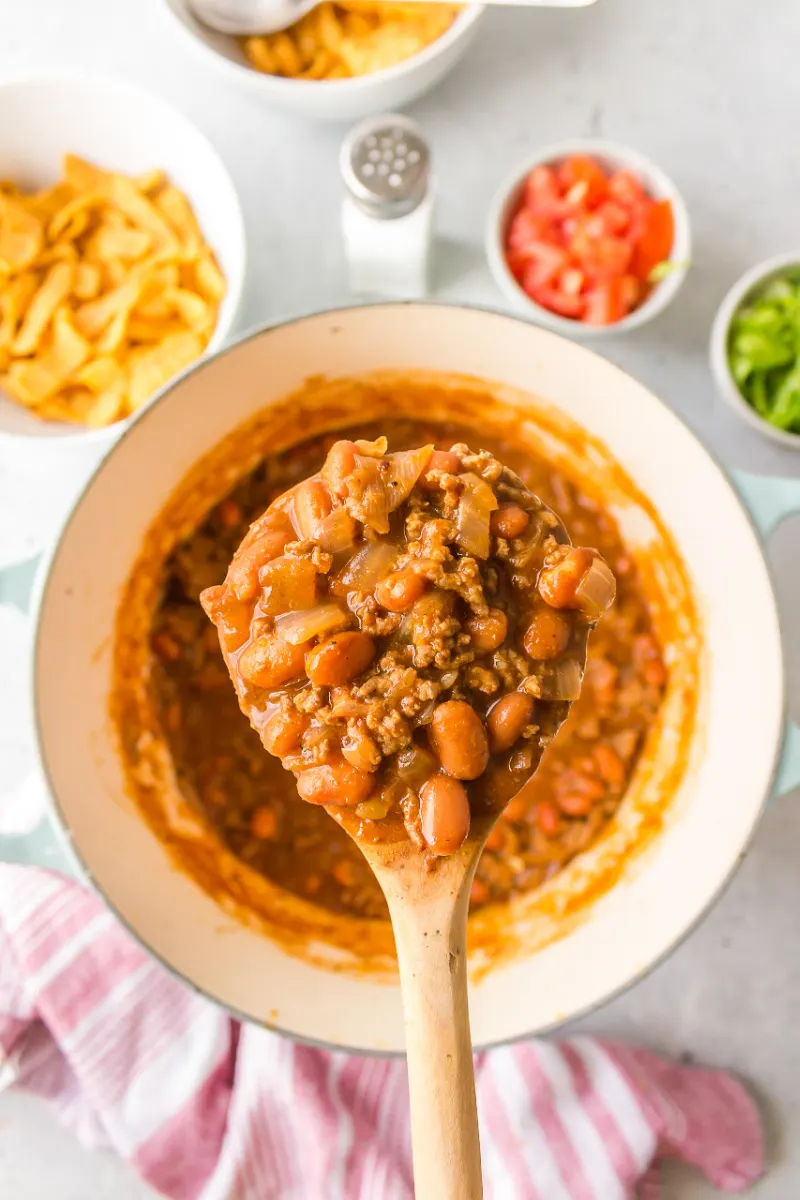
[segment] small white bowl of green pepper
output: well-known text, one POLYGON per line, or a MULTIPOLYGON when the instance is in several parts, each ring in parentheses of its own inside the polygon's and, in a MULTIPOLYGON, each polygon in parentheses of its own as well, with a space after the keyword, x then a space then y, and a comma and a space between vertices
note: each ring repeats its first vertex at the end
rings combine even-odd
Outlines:
POLYGON ((712 328, 710 347, 711 366, 719 391, 748 423, 768 438, 795 449, 800 449, 800 252, 770 258, 745 273, 728 293, 720 306, 712 328))

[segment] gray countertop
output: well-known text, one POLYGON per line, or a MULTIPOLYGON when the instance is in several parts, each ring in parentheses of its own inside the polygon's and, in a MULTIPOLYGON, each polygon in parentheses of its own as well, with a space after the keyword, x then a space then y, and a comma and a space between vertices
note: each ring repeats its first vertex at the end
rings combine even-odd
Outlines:
MULTIPOLYGON (((492 11, 467 59, 439 88, 412 108, 432 139, 440 186, 437 296, 500 305, 480 252, 486 208, 499 178, 540 144, 572 135, 601 134, 637 147, 660 163, 676 180, 690 206, 695 246, 693 271, 677 302, 662 318, 635 334, 606 341, 603 352, 654 389, 688 421, 726 462, 768 472, 800 475, 800 457, 773 447, 739 424, 714 395, 707 364, 707 336, 713 312, 728 287, 747 265, 799 243, 800 156, 795 149, 800 105, 800 6, 779 0, 600 0, 594 9, 568 11, 492 11)), ((247 224, 250 269, 242 325, 347 299, 338 229, 337 154, 341 127, 309 125, 268 112, 252 96, 242 95, 188 52, 156 0, 10 0, 0 6, 0 68, 4 74, 39 68, 82 68, 129 78, 154 89, 186 111, 219 147, 239 188, 247 224)), ((747 859, 726 894, 700 928, 663 966, 625 995, 581 1023, 582 1029, 643 1042, 654 1048, 734 1069, 750 1082, 762 1103, 769 1133, 769 1173, 753 1193, 761 1200, 785 1200, 800 1193, 800 871, 800 797, 796 792, 770 807, 747 859)), ((0 1194, 23 1200, 134 1200, 151 1194, 109 1156, 86 1154, 32 1100, 0 1096, 0 1194)), ((792 707, 800 714, 800 647, 796 599, 800 585, 800 526, 795 520, 780 528, 770 549, 785 624, 792 707)), ((714 1193, 687 1171, 671 1171, 666 1197, 699 1200, 714 1193)))

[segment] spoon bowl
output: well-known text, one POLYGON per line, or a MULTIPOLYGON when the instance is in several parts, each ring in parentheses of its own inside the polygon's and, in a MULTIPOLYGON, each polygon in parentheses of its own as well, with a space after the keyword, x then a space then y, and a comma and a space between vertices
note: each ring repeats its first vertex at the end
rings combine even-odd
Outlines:
POLYGON ((285 29, 297 21, 317 4, 320 0, 191 0, 191 9, 202 23, 217 32, 233 36, 267 35, 285 29))

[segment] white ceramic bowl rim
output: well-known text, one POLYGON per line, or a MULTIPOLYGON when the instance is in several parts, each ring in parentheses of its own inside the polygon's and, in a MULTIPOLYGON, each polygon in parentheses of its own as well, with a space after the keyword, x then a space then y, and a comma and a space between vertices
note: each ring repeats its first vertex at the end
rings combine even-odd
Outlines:
MULTIPOLYGON (((228 169, 215 145, 185 113, 159 94, 123 78, 119 78, 88 70, 38 69, 4 76, 0 79, 0 92, 23 86, 52 84, 97 86, 133 98, 142 97, 149 103, 162 106, 176 123, 182 125, 201 143, 228 191, 231 209, 235 222, 236 256, 240 264, 237 278, 225 280, 229 288, 227 310, 215 329, 203 356, 192 366, 202 364, 204 358, 217 352, 224 344, 240 310, 244 287, 246 254, 244 214, 236 187, 228 169)), ((47 441, 51 445, 63 443, 66 448, 77 443, 83 446, 111 444, 131 423, 135 415, 99 429, 70 429, 47 441)), ((0 431, 0 440, 18 445, 32 442, 28 435, 0 431)), ((175 382, 186 372, 180 372, 170 382, 175 382)))
POLYGON ((492 271, 506 293, 547 327, 570 337, 600 338, 626 332, 642 325, 660 313, 674 298, 688 274, 691 252, 691 228, 685 201, 672 179, 657 163, 634 148, 603 138, 586 137, 568 139, 546 145, 507 174, 498 187, 492 199, 486 225, 486 249, 492 271), (535 167, 552 163, 578 152, 617 163, 622 167, 634 170, 661 195, 672 202, 675 225, 675 235, 670 260, 676 266, 665 278, 657 283, 643 303, 622 319, 608 326, 591 326, 548 310, 528 296, 510 272, 505 259, 504 244, 506 211, 512 196, 535 167))
POLYGON ((244 63, 239 62, 219 52, 203 38, 197 35, 187 22, 175 10, 171 3, 166 3, 165 7, 173 21, 202 51, 206 52, 227 69, 234 71, 238 77, 254 75, 269 80, 275 86, 291 86, 294 92, 318 95, 322 84, 326 90, 341 96, 367 89, 374 82, 386 82, 400 78, 418 66, 423 65, 443 52, 464 32, 472 26, 484 12, 484 6, 480 4, 470 4, 457 14, 449 28, 432 42, 410 57, 383 69, 362 75, 340 79, 309 80, 270 75, 244 63))
POLYGON ((719 391, 743 419, 761 434, 793 450, 800 450, 800 434, 778 428, 760 416, 742 394, 731 372, 727 352, 729 332, 736 313, 759 288, 793 268, 800 274, 800 250, 773 256, 749 269, 736 281, 726 294, 718 309, 713 323, 709 342, 711 366, 719 391))
MULTIPOLYGON (((696 929, 727 889, 753 840, 774 787, 788 733, 785 671, 775 683, 779 691, 784 734, 776 740, 767 786, 757 807, 748 837, 714 892, 698 914, 662 952, 618 987, 570 1014, 571 1021, 588 1015, 629 990, 668 958, 696 929)), ((88 880, 127 931, 145 951, 191 990, 219 1005, 242 1021, 251 1022, 250 1016, 196 984, 150 946, 109 898, 90 870, 73 842, 47 762, 37 691, 32 688, 33 716, 41 768, 48 786, 51 816, 62 847, 71 863, 76 864, 82 877, 88 880)), ((359 308, 381 307, 390 308, 419 304, 413 300, 316 309, 297 315, 260 324, 249 329, 209 358, 193 364, 156 394, 151 402, 135 416, 122 432, 119 441, 126 439, 137 424, 148 418, 182 378, 203 368, 210 360, 233 352, 246 343, 275 328, 299 324, 311 317, 332 316, 359 308)), ((47 600, 50 569, 59 552, 63 537, 93 480, 112 467, 113 450, 94 471, 64 519, 60 532, 42 562, 36 578, 31 608, 35 630, 31 672, 37 677, 40 651, 40 614, 47 600)), ((682 418, 654 393, 648 395, 693 440, 725 482, 760 544, 761 535, 751 514, 743 502, 727 470, 682 418)), ((400 1056, 400 1051, 345 1046, 288 1031, 265 1020, 258 1020, 258 1024, 295 1041, 319 1048, 382 1057, 400 1056)), ((524 318, 482 305, 425 302, 428 306, 483 313, 526 325, 524 318)), ((529 1032, 474 1045, 476 1051, 525 1040, 533 1035, 529 1032)), ((536 1030, 536 1037, 560 1026, 560 1021, 536 1030)), ((764 558, 765 571, 771 582, 769 566, 764 558)), ((777 603, 771 587, 772 600, 777 614, 777 603)))

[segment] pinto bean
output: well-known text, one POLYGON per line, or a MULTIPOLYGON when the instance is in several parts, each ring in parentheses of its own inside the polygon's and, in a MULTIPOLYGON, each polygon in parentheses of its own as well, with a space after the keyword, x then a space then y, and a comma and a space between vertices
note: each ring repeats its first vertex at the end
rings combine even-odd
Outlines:
POLYGON ((221 524, 228 529, 236 529, 243 523, 243 512, 241 506, 235 501, 230 498, 227 498, 220 503, 217 511, 221 524))
POLYGON ((565 815, 572 817, 576 817, 587 816, 591 811, 593 802, 590 796, 576 792, 558 796, 557 802, 558 806, 565 815))
POLYGON ((231 562, 226 578, 226 583, 237 599, 242 602, 254 599, 259 590, 259 570, 282 553, 287 543, 293 539, 293 534, 289 530, 267 528, 264 533, 239 551, 231 562))
POLYGON ((462 845, 469 832, 471 816, 468 798, 465 788, 457 779, 438 773, 426 782, 420 790, 420 814, 422 835, 429 848, 437 855, 444 856, 452 854, 462 845))
POLYGON ((275 837, 277 830, 277 816, 271 807, 262 805, 253 812, 250 821, 250 829, 252 836, 260 840, 268 840, 275 837))
POLYGON ((330 494, 324 483, 314 480, 309 480, 300 485, 295 491, 293 500, 295 520, 301 536, 305 538, 315 538, 319 524, 332 510, 332 502, 330 494))
POLYGON ((335 863, 331 869, 331 873, 334 879, 341 887, 346 888, 354 886, 356 882, 356 873, 352 862, 346 859, 341 859, 335 863))
POLYGON ((554 609, 542 607, 534 612, 523 638, 524 650, 534 659, 545 661, 559 658, 565 651, 569 643, 571 628, 568 618, 554 609))
POLYGON ((262 734, 262 741, 268 752, 279 758, 283 758, 292 753, 298 746, 310 723, 308 716, 294 708, 285 712, 281 711, 274 714, 267 723, 262 734))
POLYGON ((626 770, 624 762, 612 747, 604 743, 600 743, 594 747, 593 756, 598 771, 605 782, 612 786, 620 786, 625 782, 626 770))
POLYGON ((536 823, 542 834, 549 839, 555 837, 560 832, 561 820, 559 810, 553 802, 548 800, 542 800, 537 804, 534 815, 536 823))
POLYGON ((353 441, 345 440, 340 440, 333 445, 328 453, 325 463, 322 468, 321 474, 333 494, 340 498, 344 498, 347 493, 346 479, 355 470, 357 449, 353 441))
POLYGON ((238 659, 237 669, 245 683, 257 687, 274 688, 291 681, 303 675, 304 671, 304 658, 303 647, 292 645, 273 632, 261 636, 253 640, 241 653, 238 659))
POLYGON ((375 657, 376 649, 373 639, 361 631, 348 631, 335 634, 312 649, 307 655, 305 661, 305 670, 311 682, 318 686, 341 686, 356 678, 368 667, 375 657))
POLYGON ((348 763, 340 756, 336 756, 329 762, 301 772, 297 778, 297 790, 301 798, 310 804, 353 807, 367 799, 375 787, 375 776, 354 767, 348 763))
POLYGON ((667 671, 663 661, 659 659, 655 659, 645 664, 642 671, 643 678, 648 685, 660 689, 667 683, 667 671))
POLYGON ((546 562, 540 572, 537 586, 540 595, 547 604, 556 609, 567 609, 578 608, 577 592, 593 561, 598 556, 596 551, 587 548, 575 547, 560 547, 554 556, 552 562, 546 562))
POLYGON ((500 504, 496 511, 491 514, 490 521, 490 530, 492 534, 510 540, 519 536, 527 529, 530 519, 528 513, 518 505, 511 503, 500 504))
POLYGON ((505 640, 508 628, 507 617, 502 610, 495 608, 490 608, 487 614, 482 616, 474 615, 465 622, 465 627, 471 638, 474 650, 478 653, 487 653, 499 647, 505 640))
POLYGON ((151 640, 152 648, 158 657, 165 662, 175 662, 179 660, 181 656, 181 649, 179 644, 171 634, 163 630, 154 633, 151 640))
POLYGON ((427 581, 411 568, 407 567, 390 574, 375 586, 375 598, 381 606, 392 612, 406 612, 421 597, 427 587, 427 581))
POLYGON ((488 851, 498 853, 503 850, 506 843, 506 839, 504 827, 498 822, 490 832, 486 840, 485 847, 488 851))
POLYGON ((431 734, 434 748, 445 773, 456 779, 469 780, 478 778, 486 768, 489 754, 489 745, 486 730, 478 715, 466 701, 450 700, 437 706, 432 717, 431 734))
POLYGON ((374 739, 363 729, 356 727, 351 729, 342 742, 342 753, 347 762, 352 766, 362 771, 371 772, 376 771, 381 762, 381 753, 374 739))
POLYGON ((435 491, 440 487, 437 480, 431 478, 432 472, 445 472, 451 474, 458 474, 461 469, 461 461, 456 453, 448 451, 434 450, 426 468, 422 473, 418 481, 420 487, 426 491, 435 491))
POLYGON ((527 693, 516 691, 507 694, 494 705, 487 719, 487 726, 492 753, 500 753, 510 749, 521 736, 526 726, 530 723, 534 708, 534 698, 527 693))

